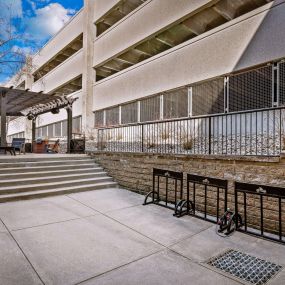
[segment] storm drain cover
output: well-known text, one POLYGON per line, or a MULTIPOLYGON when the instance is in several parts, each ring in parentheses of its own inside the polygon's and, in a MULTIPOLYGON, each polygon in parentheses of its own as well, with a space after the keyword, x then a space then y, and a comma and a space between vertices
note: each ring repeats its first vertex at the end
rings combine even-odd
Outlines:
POLYGON ((264 284, 277 274, 282 268, 282 266, 273 263, 250 255, 231 249, 216 257, 210 259, 208 264, 223 271, 250 283, 256 285, 260 285, 264 284))

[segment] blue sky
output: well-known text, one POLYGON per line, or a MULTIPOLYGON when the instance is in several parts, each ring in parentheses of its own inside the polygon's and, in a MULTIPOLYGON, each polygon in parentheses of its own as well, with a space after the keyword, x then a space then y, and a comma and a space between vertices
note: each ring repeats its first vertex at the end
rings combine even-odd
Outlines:
POLYGON ((82 8, 83 4, 83 0, 0 0, 0 22, 1 26, 0 33, 0 85, 8 79, 15 70, 16 66, 11 67, 6 64, 1 65, 1 61, 11 61, 16 60, 15 54, 11 53, 3 59, 3 54, 9 49, 17 52, 33 54, 49 40, 57 31, 61 29, 64 24, 69 21, 72 16, 82 8), (9 26, 10 24, 12 34, 17 38, 9 42, 9 45, 1 45, 1 40, 3 41, 7 35, 3 26, 9 26))

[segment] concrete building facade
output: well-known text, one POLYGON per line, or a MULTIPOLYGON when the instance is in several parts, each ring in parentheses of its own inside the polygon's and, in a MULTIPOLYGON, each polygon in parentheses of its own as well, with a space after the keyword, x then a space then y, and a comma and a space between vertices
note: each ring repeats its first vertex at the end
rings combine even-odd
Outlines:
MULTIPOLYGON (((78 97, 73 107, 74 122, 73 127, 75 133, 85 134, 87 138, 96 136, 96 128, 133 124, 146 122, 208 115, 275 107, 285 104, 285 64, 283 63, 285 42, 285 0, 245 0, 241 1, 221 0, 92 0, 85 0, 84 6, 33 58, 33 70, 24 76, 17 86, 36 91, 63 94, 78 97)), ((37 137, 66 137, 66 112, 62 109, 59 114, 44 114, 37 119, 37 137)), ((8 137, 31 137, 30 122, 21 117, 9 122, 8 137)))

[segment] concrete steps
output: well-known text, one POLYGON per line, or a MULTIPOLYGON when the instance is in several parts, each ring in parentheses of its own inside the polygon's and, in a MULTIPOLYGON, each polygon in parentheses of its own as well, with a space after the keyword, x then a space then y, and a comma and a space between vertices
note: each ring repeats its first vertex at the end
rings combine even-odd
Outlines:
POLYGON ((19 193, 0 195, 0 203, 14 201, 30 199, 47 197, 52 196, 68 194, 81 192, 88 191, 104 189, 117 187, 117 183, 115 182, 110 182, 106 183, 101 183, 91 184, 87 186, 67 187, 57 188, 53 190, 52 189, 40 191, 34 191, 19 193))
POLYGON ((70 170, 79 169, 86 169, 91 167, 92 165, 94 168, 98 165, 84 164, 76 163, 78 164, 59 165, 55 164, 52 166, 37 166, 17 167, 12 167, 0 169, 0 174, 4 174, 30 172, 32 171, 35 172, 54 171, 70 170))
POLYGON ((3 202, 51 196, 86 191, 94 190, 111 187, 116 187, 117 183, 112 180, 94 160, 84 155, 74 156, 55 156, 51 157, 47 156, 35 156, 31 157, 23 156, 14 157, 10 160, 6 157, 0 159, 0 203, 3 202))
POLYGON ((40 162, 35 161, 27 162, 18 161, 17 163, 13 162, 15 163, 8 162, 10 163, 0 163, 0 169, 7 168, 11 168, 11 167, 15 168, 32 167, 38 167, 42 166, 43 167, 50 166, 54 166, 55 164, 59 166, 82 164, 86 164, 93 165, 96 163, 90 159, 81 159, 79 160, 65 160, 61 161, 57 160, 44 161, 40 162))
POLYGON ((76 174, 80 175, 81 174, 94 173, 101 172, 103 168, 97 167, 91 167, 93 168, 73 169, 61 170, 60 172, 57 170, 49 170, 34 172, 35 171, 18 172, 14 174, 0 174, 0 181, 7 180, 20 179, 33 178, 37 176, 38 177, 45 177, 56 176, 57 174, 64 175, 64 174, 68 175, 72 174, 76 174))
POLYGON ((56 175, 46 177, 44 176, 39 176, 27 178, 19 178, 0 180, 0 189, 4 187, 18 186, 25 187, 25 185, 50 183, 51 181, 55 183, 57 182, 68 181, 70 180, 75 181, 83 179, 88 179, 106 177, 106 172, 101 171, 101 172, 90 173, 72 174, 62 175, 62 173, 61 172, 56 175))

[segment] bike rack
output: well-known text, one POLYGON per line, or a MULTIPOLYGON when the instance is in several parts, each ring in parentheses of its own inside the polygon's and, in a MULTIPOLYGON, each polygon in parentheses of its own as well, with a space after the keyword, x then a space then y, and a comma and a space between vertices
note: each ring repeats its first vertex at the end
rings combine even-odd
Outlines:
POLYGON ((188 205, 187 209, 187 213, 199 218, 205 220, 216 223, 221 215, 220 210, 220 198, 223 191, 224 197, 224 206, 222 211, 224 212, 227 210, 228 188, 228 182, 227 180, 210 177, 190 174, 187 174, 187 201, 192 201, 186 205, 188 205), (210 205, 208 203, 209 199, 208 198, 209 191, 213 192, 214 190, 216 193, 216 221, 212 218, 214 217, 213 213, 209 213, 208 209, 210 205), (202 198, 204 202, 202 206, 198 211, 197 207, 197 197, 202 195, 197 195, 197 191, 201 192, 201 188, 203 189, 202 198), (192 184, 192 191, 190 196, 190 184, 192 184), (198 190, 196 185, 201 185, 202 187, 198 190), (208 188, 211 187, 211 190, 208 188))
MULTIPOLYGON (((227 208, 228 202, 228 180, 198 175, 187 174, 187 191, 183 194, 183 172, 177 172, 154 168, 153 171, 153 181, 152 190, 145 197, 143 205, 154 204, 174 210, 174 216, 179 217, 187 214, 210 222, 217 223, 223 212, 231 211, 227 208)), ((285 188, 272 186, 238 182, 234 182, 234 204, 233 221, 235 224, 235 229, 242 232, 282 243, 285 243, 285 237, 282 232, 282 203, 285 208, 285 188), (269 210, 264 208, 264 203, 265 199, 269 200, 272 206, 276 203, 276 209, 278 209, 278 220, 276 229, 269 232, 264 225, 264 211, 269 210), (249 213, 253 208, 256 214, 259 210, 260 226, 260 230, 253 229, 249 221, 249 213), (242 211, 240 207, 241 203, 243 206, 242 211), (255 201, 259 201, 259 206, 255 201), (278 234, 273 233, 278 231, 278 234)))
POLYGON ((282 205, 285 201, 285 188, 255 184, 235 182, 235 212, 240 214, 243 218, 243 227, 237 227, 237 230, 250 234, 283 243, 285 243, 285 239, 283 239, 282 232, 282 205), (273 201, 277 202, 278 212, 278 235, 275 235, 268 232, 266 234, 264 231, 264 198, 266 197, 270 198, 272 204, 274 203, 273 201), (260 230, 249 229, 248 224, 248 217, 249 211, 248 207, 249 195, 254 196, 254 200, 256 197, 258 198, 260 207, 257 207, 254 202, 254 207, 252 206, 255 210, 259 208, 260 218, 260 230), (239 204, 243 204, 243 212, 239 213, 239 204), (239 192, 242 195, 239 198, 239 192))
POLYGON ((183 172, 177 172, 166 170, 154 168, 153 171, 153 189, 145 197, 143 205, 156 204, 170 209, 174 209, 178 199, 182 200, 183 194, 183 172), (161 188, 162 182, 165 182, 165 187, 161 188), (174 184, 174 189, 171 189, 170 184, 174 184), (174 191, 174 197, 171 197, 171 195, 174 191), (149 201, 147 200, 152 199, 149 201))

